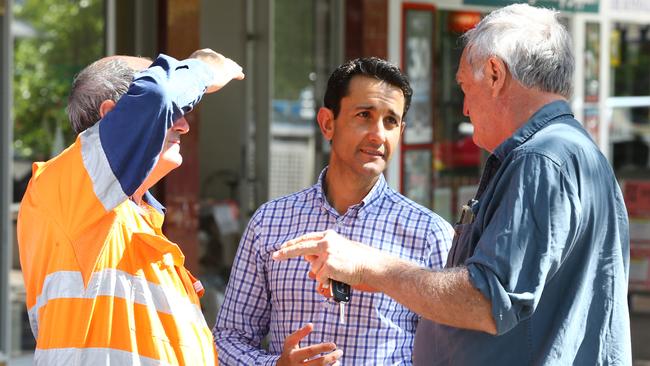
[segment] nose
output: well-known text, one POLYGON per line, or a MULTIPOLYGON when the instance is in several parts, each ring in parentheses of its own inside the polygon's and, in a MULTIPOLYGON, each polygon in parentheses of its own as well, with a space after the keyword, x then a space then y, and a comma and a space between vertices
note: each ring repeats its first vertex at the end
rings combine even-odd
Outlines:
POLYGON ((369 134, 371 140, 376 143, 381 144, 385 141, 386 135, 386 129, 384 125, 384 120, 380 116, 376 121, 372 122, 370 127, 369 134))
POLYGON ((186 117, 182 117, 177 120, 176 120, 172 126, 172 129, 180 134, 185 134, 189 132, 190 128, 189 124, 185 118, 186 117))

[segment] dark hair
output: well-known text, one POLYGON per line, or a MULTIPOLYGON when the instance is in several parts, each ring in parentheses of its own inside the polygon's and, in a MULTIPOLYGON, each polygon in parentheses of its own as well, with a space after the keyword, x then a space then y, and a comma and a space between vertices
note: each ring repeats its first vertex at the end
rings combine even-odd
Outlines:
POLYGON ((324 106, 333 111, 335 119, 340 111, 340 103, 342 98, 348 95, 348 89, 350 80, 355 76, 365 76, 381 80, 398 88, 403 92, 404 98, 404 108, 402 119, 404 119, 409 108, 412 94, 412 90, 407 77, 398 67, 382 59, 375 57, 364 57, 351 60, 343 64, 336 69, 329 78, 324 98, 324 106))

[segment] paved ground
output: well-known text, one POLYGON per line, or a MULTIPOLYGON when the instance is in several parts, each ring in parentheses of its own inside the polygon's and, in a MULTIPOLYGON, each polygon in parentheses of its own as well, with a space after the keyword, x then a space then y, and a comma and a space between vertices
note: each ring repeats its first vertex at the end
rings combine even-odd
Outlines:
POLYGON ((22 356, 17 358, 13 358, 9 361, 8 366, 31 366, 33 363, 33 355, 25 355, 27 356, 22 356))

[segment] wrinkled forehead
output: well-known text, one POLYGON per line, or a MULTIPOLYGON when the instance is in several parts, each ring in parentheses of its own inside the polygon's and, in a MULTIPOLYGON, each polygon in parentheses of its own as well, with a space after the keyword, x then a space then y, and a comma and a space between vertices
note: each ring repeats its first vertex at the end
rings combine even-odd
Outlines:
POLYGON ((467 46, 463 51, 460 58, 456 75, 457 80, 458 79, 460 75, 464 72, 468 71, 468 68, 472 68, 468 61, 467 48, 467 46))

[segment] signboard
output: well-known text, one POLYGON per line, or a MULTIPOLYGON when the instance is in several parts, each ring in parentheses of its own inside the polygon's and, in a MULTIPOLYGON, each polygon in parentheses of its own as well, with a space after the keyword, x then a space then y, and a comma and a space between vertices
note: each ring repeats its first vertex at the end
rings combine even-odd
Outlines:
POLYGON ((615 10, 619 10, 639 12, 650 12, 650 2, 642 0, 611 0, 610 5, 611 9, 615 10))
POLYGON ((495 7, 502 7, 516 3, 527 3, 532 6, 555 9, 566 12, 578 12, 599 13, 599 0, 538 0, 540 1, 533 0, 523 1, 501 0, 464 0, 463 4, 473 5, 477 5, 495 7))

